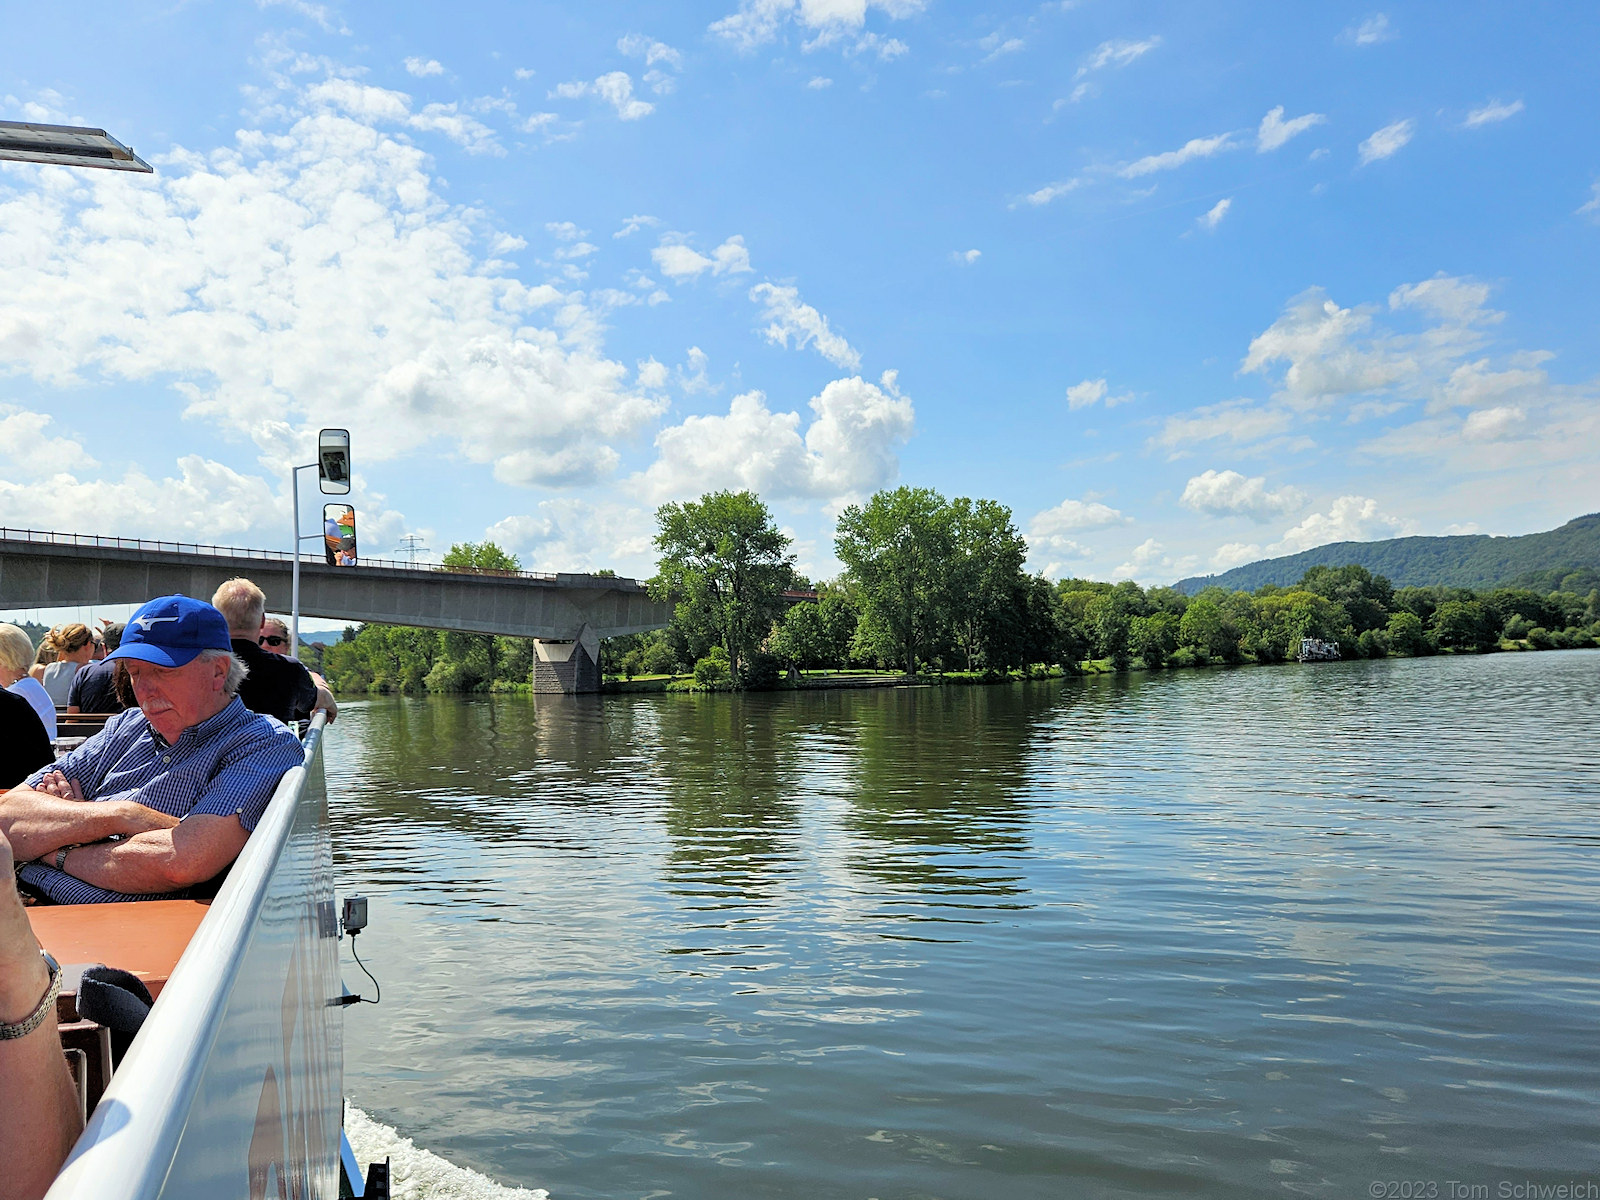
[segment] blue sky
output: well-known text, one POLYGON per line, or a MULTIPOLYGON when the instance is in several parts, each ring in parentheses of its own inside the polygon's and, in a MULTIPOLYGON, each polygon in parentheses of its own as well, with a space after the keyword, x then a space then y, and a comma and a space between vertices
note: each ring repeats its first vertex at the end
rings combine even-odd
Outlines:
POLYGON ((6 164, 0 180, 0 524, 283 548, 288 524, 287 466, 306 461, 320 425, 352 429, 363 551, 382 557, 415 532, 433 549, 491 536, 535 568, 650 573, 654 506, 718 487, 753 487, 770 503, 812 575, 831 576, 833 516, 877 488, 906 482, 1006 502, 1047 572, 1160 582, 1343 538, 1545 529, 1600 506, 1596 251, 1600 244, 1598 11, 1575 6, 1051 4, 985 8, 920 0, 726 0, 712 5, 382 5, 287 3, 81 6, 69 40, 48 8, 13 6, 0 60, 0 117, 103 125, 157 166, 153 178, 6 164))

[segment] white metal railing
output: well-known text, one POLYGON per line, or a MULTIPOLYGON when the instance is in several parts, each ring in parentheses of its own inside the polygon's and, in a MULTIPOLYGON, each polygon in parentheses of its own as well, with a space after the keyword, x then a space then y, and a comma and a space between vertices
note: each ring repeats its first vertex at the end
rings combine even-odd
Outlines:
MULTIPOLYGON (((245 1112, 215 1100, 260 1084, 260 1075, 244 1079, 253 1065, 250 1054, 238 1054, 238 1045, 273 1041, 275 1020, 251 1021, 246 1029, 224 1028, 249 1016, 251 996, 238 996, 253 944, 260 939, 265 909, 281 922, 284 902, 332 907, 332 896, 309 896, 303 879, 276 878, 320 747, 326 714, 318 711, 304 740, 304 762, 283 776, 267 808, 191 940, 51 1190, 46 1200, 150 1200, 195 1195, 190 1168, 179 1169, 179 1154, 210 1153, 210 1169, 243 1178, 256 1149, 251 1136, 261 1122, 253 1092, 245 1112), (229 1052, 212 1059, 220 1037, 229 1052)), ((335 954, 334 979, 311 982, 311 995, 324 996, 338 986, 335 954)), ((318 817, 314 836, 326 843, 325 815, 318 817)), ((338 1160, 338 1123, 335 1119, 330 1153, 338 1160)), ((275 991, 266 1007, 276 1019, 279 1002, 275 991)), ((129 919, 137 919, 138 904, 127 904, 129 919)), ((268 1064, 280 1061, 275 1048, 268 1064)))
MULTIPOLYGON (((198 543, 143 539, 53 531, 0 527, 0 541, 15 541, 42 544, 197 554, 220 557, 291 562, 294 556, 286 551, 254 549, 198 543)), ((528 579, 547 582, 559 582, 563 573, 480 568, 448 567, 439 564, 361 557, 358 569, 379 568, 397 570, 528 579)), ((302 553, 298 556, 303 564, 326 565, 324 554, 302 553)), ((642 588, 642 584, 631 578, 605 576, 626 589, 629 585, 642 588)), ((583 576, 584 571, 569 574, 583 576)))

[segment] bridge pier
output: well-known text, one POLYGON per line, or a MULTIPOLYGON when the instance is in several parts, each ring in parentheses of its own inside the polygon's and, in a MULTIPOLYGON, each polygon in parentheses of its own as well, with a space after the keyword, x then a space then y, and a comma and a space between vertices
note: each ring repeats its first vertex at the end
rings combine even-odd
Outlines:
POLYGON ((531 684, 534 694, 567 694, 596 693, 601 690, 600 639, 593 627, 585 623, 575 640, 562 640, 535 638, 535 657, 531 684))

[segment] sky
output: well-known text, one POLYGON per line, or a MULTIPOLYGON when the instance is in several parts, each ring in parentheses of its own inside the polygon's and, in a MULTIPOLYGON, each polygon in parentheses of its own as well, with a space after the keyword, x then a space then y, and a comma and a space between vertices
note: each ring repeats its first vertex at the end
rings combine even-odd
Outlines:
MULTIPOLYGON (((737 0, 676 4, 179 2, 78 6, 70 39, 49 6, 11 5, 0 50, 0 118, 102 126, 153 164, 153 176, 0 163, 0 525, 287 550, 291 466, 312 461, 319 427, 349 428, 363 556, 394 557, 408 534, 439 555, 454 542, 491 538, 533 569, 652 573, 656 506, 725 487, 759 492, 813 579, 836 575, 834 519, 877 489, 907 484, 1006 503, 1044 573, 1160 584, 1334 541, 1417 534, 1534 532, 1600 508, 1600 263, 1599 10, 1588 6, 1056 3, 984 7, 933 0, 737 0)), ((304 530, 316 534, 320 494, 303 479, 304 530)))

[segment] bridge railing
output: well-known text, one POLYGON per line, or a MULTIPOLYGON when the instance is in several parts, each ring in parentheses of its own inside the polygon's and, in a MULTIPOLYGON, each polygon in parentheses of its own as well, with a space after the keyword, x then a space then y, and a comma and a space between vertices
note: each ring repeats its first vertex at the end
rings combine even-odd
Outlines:
MULTIPOLYGON (((293 556, 289 552, 174 541, 164 541, 51 531, 0 527, 0 541, 19 541, 48 544, 179 553, 191 553, 223 557, 290 562, 293 556)), ((361 556, 359 568, 382 568, 408 571, 479 575, 557 582, 561 575, 550 572, 449 567, 428 563, 373 558, 361 556)), ((322 554, 300 554, 302 564, 325 565, 326 561, 322 554)))

